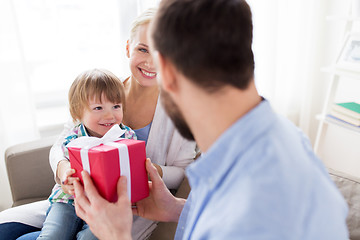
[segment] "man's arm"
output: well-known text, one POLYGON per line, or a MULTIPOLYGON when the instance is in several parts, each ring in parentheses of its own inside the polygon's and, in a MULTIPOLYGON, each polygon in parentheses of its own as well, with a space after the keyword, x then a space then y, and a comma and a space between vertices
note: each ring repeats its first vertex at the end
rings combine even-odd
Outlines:
POLYGON ((75 182, 75 207, 77 215, 85 221, 89 226, 92 232, 100 239, 131 239, 132 213, 136 214, 145 218, 161 221, 178 221, 181 212, 186 200, 175 198, 169 191, 160 177, 156 169, 151 163, 150 159, 146 159, 146 167, 152 181, 149 183, 150 187, 150 196, 147 198, 138 202, 133 210, 131 210, 131 203, 127 196, 127 192, 126 177, 120 177, 117 187, 118 195, 118 201, 115 203, 111 203, 101 197, 95 187, 88 173, 84 171, 82 173, 84 184, 84 188, 79 182, 75 182))

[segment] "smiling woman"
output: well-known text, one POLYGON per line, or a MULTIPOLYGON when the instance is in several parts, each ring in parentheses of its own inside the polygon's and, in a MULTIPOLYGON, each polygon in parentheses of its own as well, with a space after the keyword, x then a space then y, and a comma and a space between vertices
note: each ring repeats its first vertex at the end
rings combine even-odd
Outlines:
MULTIPOLYGON (((169 189, 177 189, 184 178, 184 170, 188 164, 192 162, 195 156, 195 142, 184 139, 175 128, 172 122, 166 114, 160 103, 160 98, 157 84, 155 67, 148 47, 149 43, 147 37, 148 25, 155 13, 156 9, 149 9, 139 16, 134 22, 132 36, 124 47, 128 56, 131 75, 122 83, 124 84, 126 108, 124 110, 123 123, 133 129, 140 139, 146 141, 146 156, 151 159, 159 174, 169 189)), ((50 154, 50 163, 58 184, 65 183, 64 178, 69 164, 62 147, 74 124, 69 122, 52 148, 50 154)), ((132 230, 133 239, 147 239, 156 226, 156 222, 151 221, 140 217, 134 217, 134 222, 132 230)), ((112 99, 111 95, 106 95, 106 99, 113 103, 104 107, 105 98, 101 98, 102 93, 95 100, 96 105, 88 110, 101 111, 105 109, 115 111, 122 102, 117 99, 112 99), (98 101, 100 97, 102 102, 98 101)), ((44 220, 37 221, 31 218, 17 221, 27 225, 41 227, 44 220)), ((0 225, 0 234, 14 233, 14 228, 7 228, 7 225, 0 225)), ((94 237, 89 229, 85 227, 86 228, 80 239, 91 239, 94 237)), ((97 122, 103 128, 112 123, 113 120, 110 121, 102 119, 97 122)), ((39 235, 39 231, 25 236, 28 239, 35 239, 39 235)), ((15 208, 6 213, 10 215, 19 210, 15 208)), ((47 207, 45 203, 43 210, 45 213, 47 207)), ((13 221, 12 225, 18 226, 13 221)), ((40 213, 34 211, 34 215, 40 213)), ((22 227, 24 231, 29 231, 22 227)))
POLYGON ((126 54, 129 59, 130 68, 132 73, 132 77, 142 86, 148 86, 153 85, 156 80, 156 71, 153 62, 152 58, 149 52, 149 46, 147 40, 147 35, 146 37, 149 23, 144 25, 136 25, 132 27, 137 31, 131 35, 133 37, 127 42, 126 49, 126 54))

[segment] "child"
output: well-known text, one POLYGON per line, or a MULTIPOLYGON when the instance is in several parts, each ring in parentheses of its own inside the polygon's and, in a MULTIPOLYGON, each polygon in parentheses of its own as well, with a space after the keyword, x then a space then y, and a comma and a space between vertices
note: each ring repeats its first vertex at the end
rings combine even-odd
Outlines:
MULTIPOLYGON (((126 131, 122 137, 132 139, 136 139, 135 132, 128 127, 122 124, 123 114, 125 106, 125 94, 123 84, 115 75, 110 72, 105 70, 94 69, 81 73, 75 80, 69 90, 69 106, 71 115, 75 124, 75 126, 66 140, 63 145, 64 156, 68 159, 68 152, 66 145, 71 141, 81 136, 88 136, 101 137, 115 124, 126 131)), ((39 238, 44 239, 74 239, 81 230, 85 223, 76 215, 74 205, 74 191, 73 182, 78 179, 70 176, 76 172, 70 168, 70 163, 66 162, 67 166, 58 167, 57 171, 60 177, 61 185, 56 184, 49 198, 51 205, 48 210, 48 213, 41 232, 39 238)))

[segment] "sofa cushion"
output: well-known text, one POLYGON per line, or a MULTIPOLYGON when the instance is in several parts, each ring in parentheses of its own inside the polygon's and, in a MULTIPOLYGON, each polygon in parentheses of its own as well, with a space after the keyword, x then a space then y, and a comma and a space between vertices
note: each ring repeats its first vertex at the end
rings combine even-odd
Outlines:
POLYGON ((328 169, 331 177, 343 195, 347 202, 349 207, 349 211, 347 219, 347 223, 350 235, 350 240, 360 240, 360 178, 355 177, 348 174, 331 169, 328 169))

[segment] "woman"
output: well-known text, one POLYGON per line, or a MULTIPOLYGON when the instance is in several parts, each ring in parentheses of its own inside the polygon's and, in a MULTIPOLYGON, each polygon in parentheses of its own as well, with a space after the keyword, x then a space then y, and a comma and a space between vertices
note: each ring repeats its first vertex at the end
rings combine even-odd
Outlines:
MULTIPOLYGON (((147 156, 154 163, 168 188, 173 189, 177 189, 184 177, 184 168, 195 158, 195 143, 188 141, 181 137, 170 120, 165 113, 160 103, 155 69, 149 48, 149 43, 147 37, 147 32, 149 24, 155 13, 155 9, 149 9, 138 17, 134 22, 131 29, 130 38, 127 43, 126 48, 126 54, 129 59, 129 63, 131 72, 131 76, 124 80, 126 103, 126 110, 123 121, 125 125, 129 126, 136 132, 138 139, 146 141, 146 148, 147 156)), ((61 165, 66 163, 63 158, 61 147, 65 137, 73 124, 69 122, 59 138, 52 148, 50 154, 50 164, 56 177, 56 182, 60 182, 58 176, 61 176, 61 165)), ((4 224, 0 224, 0 233, 4 238, 8 233, 9 238, 3 239, 12 239, 9 232, 16 231, 21 232, 20 236, 28 232, 36 230, 31 226, 41 226, 44 216, 33 220, 23 221, 26 225, 12 222, 4 224)), ((156 223, 149 220, 138 217, 134 217, 132 233, 133 239, 146 239, 156 227, 156 223)), ((19 239, 36 239, 39 233, 35 232, 24 236, 19 239)), ((47 203, 38 207, 44 212, 48 208, 47 203)))

